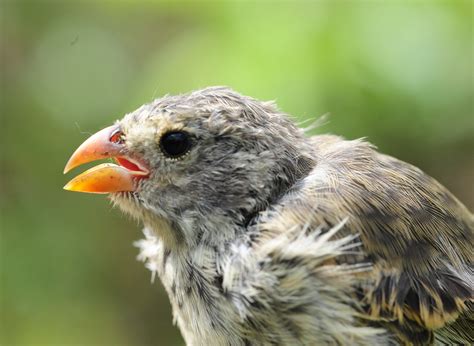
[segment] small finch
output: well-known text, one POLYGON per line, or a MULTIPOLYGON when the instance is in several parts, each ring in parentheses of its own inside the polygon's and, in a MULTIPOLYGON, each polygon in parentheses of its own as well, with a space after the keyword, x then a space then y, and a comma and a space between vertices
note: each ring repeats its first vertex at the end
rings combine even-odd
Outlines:
POLYGON ((117 164, 104 163, 77 176, 65 186, 66 190, 108 194, 113 204, 143 223, 145 239, 137 242, 141 259, 151 271, 161 279, 172 304, 174 319, 188 345, 319 345, 330 344, 357 345, 456 343, 470 344, 474 343, 473 264, 474 215, 444 187, 414 166, 377 152, 372 145, 363 140, 348 140, 332 135, 308 136, 271 102, 262 102, 222 87, 212 87, 182 95, 164 97, 145 105, 87 139, 70 158, 64 171, 94 160, 114 158, 117 164))

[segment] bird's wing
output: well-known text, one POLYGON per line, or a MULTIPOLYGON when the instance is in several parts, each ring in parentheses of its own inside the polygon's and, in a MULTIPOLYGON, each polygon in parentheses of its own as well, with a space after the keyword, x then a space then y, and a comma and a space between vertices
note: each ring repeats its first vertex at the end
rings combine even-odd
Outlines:
MULTIPOLYGON (((473 248, 474 216, 448 191, 436 181, 415 167, 391 157, 380 154, 369 144, 363 141, 346 141, 334 136, 319 136, 312 139, 317 149, 317 162, 313 171, 282 198, 271 221, 290 228, 296 224, 309 223, 315 226, 331 227, 348 216, 345 233, 359 233, 366 256, 355 260, 373 262, 373 269, 361 289, 360 299, 366 306, 367 318, 387 324, 387 328, 394 328, 403 338, 417 342, 429 342, 433 337, 432 330, 440 330, 452 323, 450 328, 465 328, 465 323, 454 323, 460 315, 472 313, 472 305, 466 306, 467 302, 473 300, 473 248)), ((468 341, 473 342, 473 329, 460 331, 458 335, 465 335, 468 341)))
POLYGON ((282 228, 283 224, 272 223, 270 216, 268 225, 263 221, 258 224, 259 230, 254 235, 246 233, 244 242, 231 248, 223 272, 222 287, 245 322, 242 327, 252 344, 313 345, 389 345, 392 338, 382 327, 360 323, 358 305, 351 296, 359 279, 357 274, 371 269, 369 264, 347 265, 343 263, 338 264, 336 259, 342 256, 351 256, 361 244, 353 241, 358 237, 351 235, 337 237, 347 219, 329 229, 308 229, 309 225, 300 224, 288 229, 282 228))

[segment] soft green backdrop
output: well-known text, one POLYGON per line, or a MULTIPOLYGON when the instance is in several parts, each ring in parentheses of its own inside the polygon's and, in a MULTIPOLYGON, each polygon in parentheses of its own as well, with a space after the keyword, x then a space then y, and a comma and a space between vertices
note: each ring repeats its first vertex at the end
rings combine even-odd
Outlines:
POLYGON ((0 345, 182 345, 178 331, 172 325, 169 304, 159 283, 150 284, 150 274, 135 258, 137 251, 131 243, 141 237, 140 227, 110 207, 105 197, 65 192, 61 188, 72 175, 62 176, 62 169, 69 155, 87 136, 142 104, 167 93, 183 92, 211 85, 228 85, 243 93, 263 99, 276 99, 281 108, 303 120, 330 113, 329 123, 315 132, 332 132, 351 138, 366 136, 382 150, 419 166, 451 189, 472 210, 474 205, 473 26, 472 1, 382 1, 248 2, 58 1, 0 1, 1 57, 1 270, 0 345))

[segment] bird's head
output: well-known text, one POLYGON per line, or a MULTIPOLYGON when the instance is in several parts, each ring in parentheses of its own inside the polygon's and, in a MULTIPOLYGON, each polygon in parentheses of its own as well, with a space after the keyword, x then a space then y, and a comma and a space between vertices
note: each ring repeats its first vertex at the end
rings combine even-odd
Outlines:
POLYGON ((113 158, 117 164, 105 163, 88 170, 72 180, 64 188, 68 190, 97 193, 109 193, 112 201, 126 212, 142 220, 146 226, 155 229, 170 245, 185 244, 191 245, 201 241, 213 243, 235 236, 236 229, 244 227, 261 211, 265 209, 313 166, 311 147, 300 130, 270 102, 262 102, 241 95, 227 88, 213 87, 178 96, 167 96, 141 107, 110 126, 93 135, 82 144, 71 157, 65 168, 65 173, 82 164, 100 159, 113 158))

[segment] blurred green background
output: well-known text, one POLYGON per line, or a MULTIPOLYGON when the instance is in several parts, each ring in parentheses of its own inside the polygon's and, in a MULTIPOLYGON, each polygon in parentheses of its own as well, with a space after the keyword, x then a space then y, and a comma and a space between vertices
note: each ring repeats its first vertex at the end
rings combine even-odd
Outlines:
POLYGON ((135 258, 137 251, 131 243, 141 237, 140 227, 112 208, 105 197, 65 192, 61 188, 72 175, 62 176, 62 169, 70 154, 87 136, 142 104, 167 93, 184 92, 211 85, 228 85, 241 92, 262 99, 275 99, 283 110, 304 120, 330 113, 329 123, 314 132, 332 132, 351 138, 366 136, 383 151, 419 166, 447 186, 472 210, 474 206, 473 19, 471 1, 394 1, 242 2, 64 1, 1 1, 0 10, 2 55, 1 68, 1 270, 0 344, 8 345, 181 345, 182 340, 172 321, 169 304, 160 283, 150 284, 150 273, 135 258))

